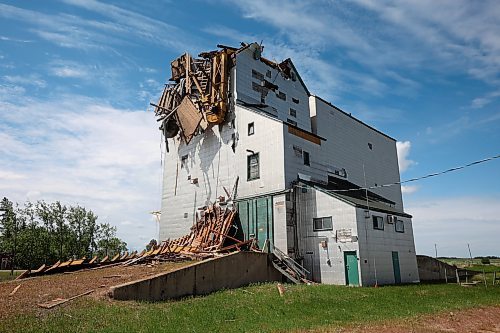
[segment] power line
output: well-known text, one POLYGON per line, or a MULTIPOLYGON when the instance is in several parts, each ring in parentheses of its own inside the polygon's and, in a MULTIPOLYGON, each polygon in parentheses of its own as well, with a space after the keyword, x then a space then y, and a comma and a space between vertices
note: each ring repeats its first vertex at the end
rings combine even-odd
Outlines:
POLYGON ((360 190, 367 190, 371 189, 387 187, 404 184, 406 183, 418 181, 424 179, 439 176, 451 172, 463 169, 479 164, 494 160, 500 158, 500 155, 494 156, 475 161, 467 164, 455 167, 442 171, 433 173, 418 177, 392 183, 380 185, 376 185, 368 187, 364 187, 348 189, 334 190, 324 190, 330 192, 344 192, 360 190))

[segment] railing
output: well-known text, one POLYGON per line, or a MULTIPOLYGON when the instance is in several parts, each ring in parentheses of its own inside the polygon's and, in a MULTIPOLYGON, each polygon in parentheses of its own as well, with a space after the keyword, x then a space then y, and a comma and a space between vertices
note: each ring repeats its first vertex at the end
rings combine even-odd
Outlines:
POLYGON ((293 271, 296 275, 302 279, 302 278, 306 278, 307 276, 310 272, 278 248, 273 245, 272 248, 272 253, 280 260, 286 264, 289 269, 293 271))

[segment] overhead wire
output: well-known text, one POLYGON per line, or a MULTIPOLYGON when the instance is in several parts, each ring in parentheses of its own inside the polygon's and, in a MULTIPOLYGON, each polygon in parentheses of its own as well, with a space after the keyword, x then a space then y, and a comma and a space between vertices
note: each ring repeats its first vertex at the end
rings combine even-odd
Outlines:
MULTIPOLYGON (((371 187, 363 187, 347 189, 331 190, 324 190, 327 192, 347 192, 352 191, 367 190, 387 187, 394 186, 417 181, 425 179, 442 175, 447 173, 456 171, 470 167, 479 164, 491 161, 500 158, 500 154, 494 156, 475 161, 467 164, 455 167, 438 172, 428 174, 423 176, 412 178, 405 180, 386 184, 370 186, 371 187)), ((300 185, 296 186, 300 188, 300 185)))

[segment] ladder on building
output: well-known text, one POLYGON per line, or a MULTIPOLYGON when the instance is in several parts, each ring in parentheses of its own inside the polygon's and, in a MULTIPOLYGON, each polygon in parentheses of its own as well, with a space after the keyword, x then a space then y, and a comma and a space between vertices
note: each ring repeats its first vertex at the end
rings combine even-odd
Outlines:
POLYGON ((273 266, 288 279, 295 284, 308 283, 307 275, 309 272, 302 266, 283 252, 277 248, 273 246, 271 254, 271 258, 273 266))

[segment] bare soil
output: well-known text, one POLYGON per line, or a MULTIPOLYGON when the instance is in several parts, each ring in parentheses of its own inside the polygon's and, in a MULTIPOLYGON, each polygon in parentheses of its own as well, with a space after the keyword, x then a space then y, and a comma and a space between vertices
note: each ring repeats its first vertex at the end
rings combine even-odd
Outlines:
POLYGON ((484 307, 441 313, 434 315, 426 315, 406 320, 391 321, 382 324, 368 325, 361 325, 353 327, 333 329, 331 330, 327 329, 315 330, 313 332, 364 333, 376 333, 380 332, 389 333, 459 333, 479 332, 481 333, 492 332, 500 332, 500 307, 496 306, 484 307))
POLYGON ((101 298, 106 295, 110 287, 150 276, 192 264, 193 262, 164 263, 155 265, 113 266, 94 270, 86 270, 73 272, 69 274, 64 273, 10 281, 0 283, 0 318, 5 318, 21 314, 40 313, 44 311, 37 304, 42 303, 58 298, 68 298, 88 291, 94 289, 95 291, 89 295, 83 297, 90 297, 101 298), (21 285, 14 295, 8 296, 18 285, 21 285))

